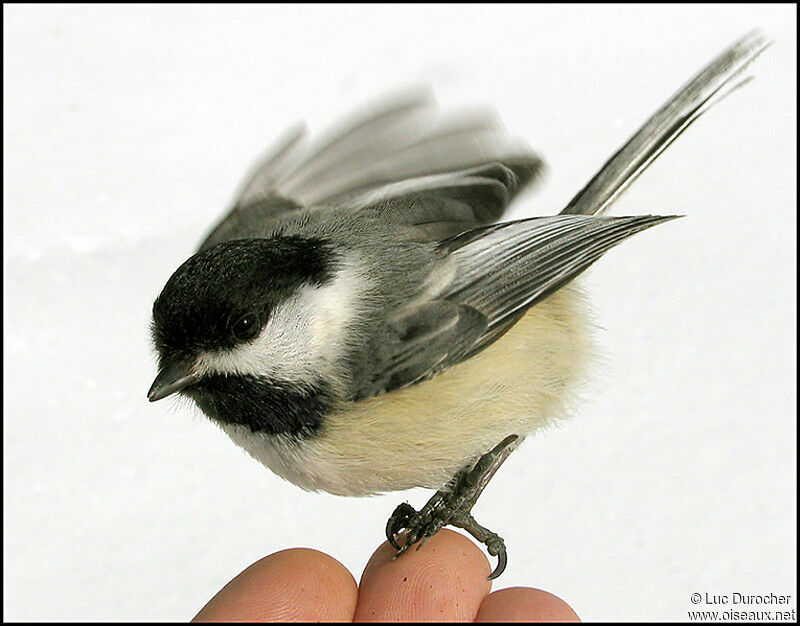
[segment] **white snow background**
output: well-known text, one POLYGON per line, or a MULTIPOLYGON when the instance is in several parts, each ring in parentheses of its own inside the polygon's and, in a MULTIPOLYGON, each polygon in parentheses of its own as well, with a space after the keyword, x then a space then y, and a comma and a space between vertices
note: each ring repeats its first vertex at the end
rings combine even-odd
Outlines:
POLYGON ((530 142, 549 164, 546 180, 515 207, 512 218, 557 212, 622 142, 678 87, 733 40, 758 25, 776 42, 751 68, 756 80, 737 91, 689 129, 614 206, 613 214, 687 214, 610 250, 586 275, 607 363, 574 418, 529 440, 502 468, 476 507, 476 517, 507 539, 510 567, 493 587, 534 586, 559 594, 586 620, 687 620, 691 593, 796 593, 796 7, 788 5, 618 6, 449 5, 445 6, 160 6, 4 5, 4 617, 9 620, 188 620, 227 581, 259 557, 286 547, 307 546, 329 552, 359 577, 367 558, 382 540, 385 519, 402 499, 420 507, 431 493, 422 490, 357 500, 303 492, 256 464, 195 410, 174 400, 151 405, 144 397, 156 370, 147 332, 152 300, 224 208, 251 161, 290 124, 303 118, 318 132, 346 110, 399 85, 431 83, 444 106, 493 105, 511 133, 530 142))

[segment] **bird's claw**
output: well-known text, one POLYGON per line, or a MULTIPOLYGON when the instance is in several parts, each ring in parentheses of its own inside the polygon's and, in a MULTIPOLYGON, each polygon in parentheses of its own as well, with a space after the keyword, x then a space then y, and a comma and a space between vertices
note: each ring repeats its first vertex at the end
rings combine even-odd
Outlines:
POLYGON ((396 537, 399 532, 407 528, 412 519, 417 515, 417 511, 407 503, 399 504, 387 522, 386 529, 386 535, 389 542, 399 553, 394 557, 396 558, 411 544, 407 539, 405 546, 401 547, 397 542, 396 537))
POLYGON ((498 557, 498 564, 488 578, 494 579, 501 575, 507 564, 507 552, 502 538, 476 522, 470 512, 481 492, 499 467, 519 442, 518 435, 510 435, 471 465, 460 470, 446 486, 438 491, 421 510, 417 511, 407 503, 399 504, 386 524, 386 535, 389 542, 397 551, 394 560, 407 551, 410 546, 417 544, 417 551, 431 537, 447 524, 466 530, 476 539, 485 545, 490 555, 498 557), (400 546, 396 538, 402 530, 406 531, 404 544, 400 546))
POLYGON ((406 502, 397 507, 387 523, 386 531, 389 542, 397 551, 393 558, 397 559, 411 547, 416 544, 416 550, 420 549, 428 539, 437 533, 443 526, 450 524, 466 530, 485 545, 489 554, 498 558, 497 565, 487 579, 492 580, 500 576, 507 566, 507 553, 504 541, 500 536, 482 527, 468 514, 451 508, 441 502, 437 502, 435 506, 428 506, 418 512, 406 502), (404 529, 407 531, 404 544, 400 546, 396 539, 398 533, 404 529))
POLYGON ((492 580, 500 576, 506 568, 507 562, 507 553, 503 539, 495 534, 494 538, 486 542, 487 551, 490 555, 498 557, 498 562, 495 568, 488 577, 488 580, 492 580))
POLYGON ((387 523, 387 538, 389 542, 397 551, 393 559, 398 558, 412 546, 416 544, 416 549, 419 550, 429 538, 436 534, 443 526, 447 524, 451 516, 451 512, 445 508, 441 509, 437 507, 429 506, 418 512, 406 502, 397 507, 387 523), (404 529, 406 530, 404 545, 400 546, 397 542, 397 534, 404 529))

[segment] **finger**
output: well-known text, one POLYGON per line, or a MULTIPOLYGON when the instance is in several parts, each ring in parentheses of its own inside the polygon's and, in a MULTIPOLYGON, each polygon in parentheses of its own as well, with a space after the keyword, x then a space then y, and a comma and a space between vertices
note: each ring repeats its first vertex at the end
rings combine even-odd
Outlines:
POLYGON ((484 599, 477 615, 476 622, 512 622, 516 621, 525 622, 576 622, 580 620, 576 613, 562 600, 556 596, 538 589, 519 587, 514 587, 493 592, 484 599))
POLYGON ((206 604, 193 621, 350 621, 355 610, 358 594, 354 578, 346 568, 333 558, 316 550, 298 548, 280 551, 257 561, 232 580, 206 604))
POLYGON ((472 541, 453 531, 444 529, 429 539, 419 551, 412 548, 396 560, 392 560, 396 552, 387 542, 381 545, 368 562, 361 579, 359 598, 354 621, 444 621, 473 620, 483 599, 490 591, 491 583, 486 579, 490 572, 488 560, 472 541))

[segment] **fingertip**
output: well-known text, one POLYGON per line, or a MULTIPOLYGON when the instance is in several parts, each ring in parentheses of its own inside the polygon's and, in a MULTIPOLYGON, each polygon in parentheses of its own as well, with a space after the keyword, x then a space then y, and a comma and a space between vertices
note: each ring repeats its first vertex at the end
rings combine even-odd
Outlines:
POLYGON ((487 579, 491 570, 486 556, 471 540, 454 531, 443 529, 427 541, 419 551, 414 546, 394 561, 396 550, 385 541, 375 552, 368 563, 361 578, 360 593, 354 621, 446 621, 474 619, 482 600, 490 590, 492 584, 487 579))
POLYGON ((193 621, 351 621, 359 595, 354 578, 344 566, 331 556, 316 550, 300 548, 279 551, 261 559, 244 570, 217 593, 196 616, 193 621))
POLYGON ((480 622, 580 622, 579 617, 568 604, 558 597, 543 590, 521 587, 513 587, 491 593, 483 601, 475 621, 480 622))

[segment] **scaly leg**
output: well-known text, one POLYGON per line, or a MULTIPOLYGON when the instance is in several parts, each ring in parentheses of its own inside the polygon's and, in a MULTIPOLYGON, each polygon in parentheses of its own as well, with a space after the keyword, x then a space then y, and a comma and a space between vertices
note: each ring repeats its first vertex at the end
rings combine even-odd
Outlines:
POLYGON ((489 553, 494 556, 498 556, 498 565, 488 578, 495 579, 504 571, 507 561, 507 557, 503 539, 477 523, 470 513, 478 498, 493 476, 520 441, 518 435, 510 435, 487 453, 480 457, 476 463, 460 470, 446 486, 438 491, 419 512, 405 502, 397 507, 387 523, 386 534, 390 544, 398 550, 394 558, 400 557, 410 546, 419 542, 418 549, 432 536, 444 526, 449 524, 466 530, 478 540, 486 545, 489 553), (407 532, 405 544, 401 547, 396 540, 396 535, 404 528, 407 532))

